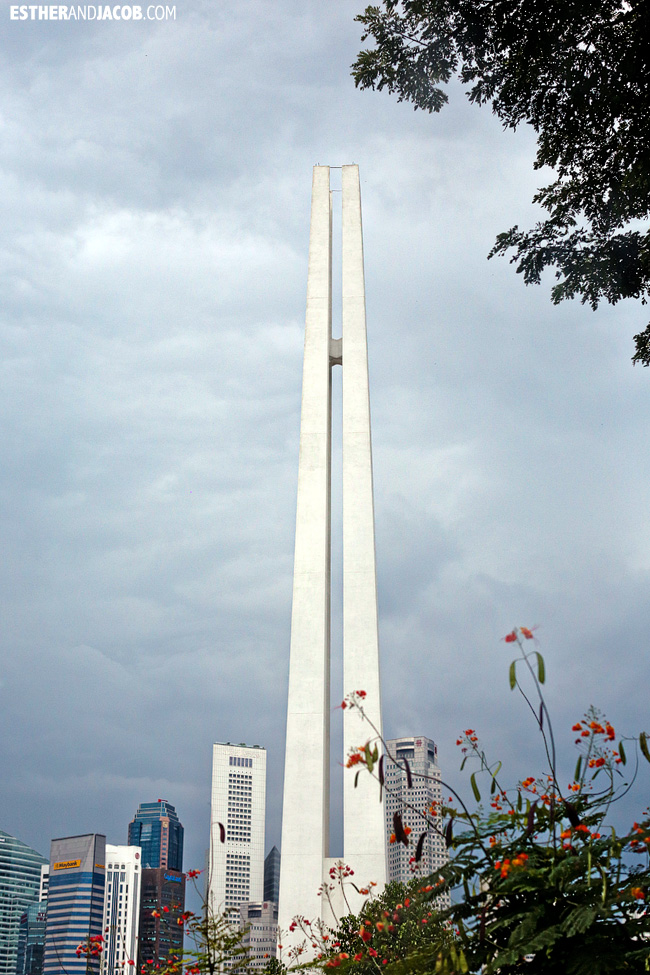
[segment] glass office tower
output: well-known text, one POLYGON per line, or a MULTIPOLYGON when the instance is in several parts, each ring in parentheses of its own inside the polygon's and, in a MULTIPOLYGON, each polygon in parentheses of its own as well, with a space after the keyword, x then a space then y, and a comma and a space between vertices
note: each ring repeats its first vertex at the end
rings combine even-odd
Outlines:
POLYGON ((16 975, 42 975, 43 969, 43 957, 45 936, 47 901, 31 904, 21 918, 19 934, 16 975))
POLYGON ((38 901, 42 863, 47 863, 47 859, 18 839, 0 829, 0 975, 15 975, 21 917, 25 912, 29 905, 38 901))
POLYGON ((141 803, 128 829, 128 842, 130 846, 139 846, 142 851, 141 896, 140 909, 138 967, 148 963, 156 965, 176 956, 182 958, 183 927, 176 923, 185 906, 185 878, 182 871, 184 829, 173 805, 162 798, 155 802, 141 803), (161 916, 154 916, 154 911, 161 916))
POLYGON ((142 867, 146 869, 164 867, 180 871, 182 870, 184 829, 180 822, 174 806, 161 798, 155 802, 141 803, 128 830, 128 846, 140 846, 142 853, 142 867))

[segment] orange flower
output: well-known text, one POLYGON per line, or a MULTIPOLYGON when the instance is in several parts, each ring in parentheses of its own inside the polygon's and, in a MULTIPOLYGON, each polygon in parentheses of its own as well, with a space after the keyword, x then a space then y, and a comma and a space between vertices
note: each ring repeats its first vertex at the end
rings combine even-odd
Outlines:
POLYGON ((350 768, 357 764, 366 762, 362 754, 356 752, 349 757, 345 767, 350 768))
POLYGON ((514 630, 503 638, 506 643, 514 642, 517 638, 517 634, 516 629, 512 629, 514 630))
POLYGON ((638 887, 632 887, 630 892, 634 898, 642 900, 645 899, 645 893, 642 888, 638 887))
POLYGON ((524 627, 520 627, 520 631, 525 638, 528 639, 533 639, 533 635, 532 631, 528 628, 524 627))

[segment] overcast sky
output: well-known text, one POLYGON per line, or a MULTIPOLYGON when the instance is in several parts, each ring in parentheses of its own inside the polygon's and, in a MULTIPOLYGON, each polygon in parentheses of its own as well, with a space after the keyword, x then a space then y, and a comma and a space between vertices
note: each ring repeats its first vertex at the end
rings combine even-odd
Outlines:
MULTIPOLYGON (((176 18, 158 22, 47 23, 10 21, 8 3, 1 6, 0 123, 1 286, 0 481, 1 513, 0 826, 47 855, 51 837, 96 831, 121 844, 138 803, 162 797, 175 804, 186 831, 185 867, 201 867, 208 839, 211 742, 257 742, 268 749, 267 848, 279 844, 311 176, 313 164, 359 163, 362 183, 373 437, 385 734, 424 734, 437 740, 443 775, 458 784, 457 732, 476 727, 493 757, 503 759, 511 779, 544 770, 542 751, 524 709, 507 688, 511 651, 500 639, 515 625, 534 625, 547 663, 549 702, 568 770, 575 766, 570 726, 591 703, 601 706, 621 734, 647 729, 650 533, 648 518, 650 371, 632 367, 633 335, 645 327, 648 310, 631 302, 593 312, 576 303, 552 307, 549 282, 528 290, 505 259, 485 260, 497 233, 536 219, 530 200, 543 175, 533 172, 534 139, 530 131, 504 132, 488 110, 471 107, 457 87, 441 115, 426 117, 384 94, 356 91, 348 70, 360 46, 360 0, 176 0, 176 18)), ((334 540, 335 659, 340 663, 340 545, 334 540)), ((648 776, 645 770, 629 815, 647 804, 648 776)))

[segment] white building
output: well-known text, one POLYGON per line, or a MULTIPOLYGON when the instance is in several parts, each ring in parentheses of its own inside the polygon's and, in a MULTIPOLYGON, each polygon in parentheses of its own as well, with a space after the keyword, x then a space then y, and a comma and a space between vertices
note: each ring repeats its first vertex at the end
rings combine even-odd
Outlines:
POLYGON ((240 923, 244 933, 242 941, 242 945, 248 949, 250 959, 247 967, 254 969, 262 969, 266 967, 270 959, 276 957, 278 918, 278 904, 273 902, 266 901, 242 904, 240 908, 240 923))
POLYGON ((41 865, 40 885, 39 894, 39 902, 47 901, 47 897, 49 888, 49 863, 41 865))
POLYGON ((101 975, 125 975, 129 961, 137 962, 140 905, 141 893, 141 848, 136 846, 119 846, 106 843, 106 882, 104 908, 104 949, 102 953, 101 975))
POLYGON ((210 852, 208 862, 207 887, 210 906, 214 912, 224 911, 238 915, 240 905, 247 902, 263 902, 264 881, 265 810, 266 790, 266 750, 259 746, 235 745, 229 743, 215 743, 213 749, 210 852))
POLYGON ((443 835, 430 828, 424 843, 422 857, 418 865, 413 860, 419 838, 424 830, 425 824, 420 814, 426 813, 431 820, 431 809, 439 810, 441 799, 440 769, 437 764, 437 750, 434 742, 426 737, 405 737, 387 741, 389 755, 396 761, 385 759, 385 799, 387 846, 388 880, 406 883, 417 875, 426 877, 447 862, 448 857, 443 835), (401 842, 390 843, 389 839, 393 831, 393 818, 396 811, 400 814, 403 825, 411 830, 408 848, 401 842), (405 758, 408 763, 412 777, 412 788, 408 788, 408 780, 404 762, 405 758))

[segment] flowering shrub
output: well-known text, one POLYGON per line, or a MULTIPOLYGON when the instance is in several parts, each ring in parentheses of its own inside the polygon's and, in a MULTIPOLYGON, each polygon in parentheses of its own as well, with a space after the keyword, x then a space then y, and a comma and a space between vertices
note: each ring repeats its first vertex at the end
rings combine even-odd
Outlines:
MULTIPOLYGON (((529 775, 512 788, 501 780, 501 763, 489 761, 473 728, 458 736, 462 767, 471 764, 470 786, 477 805, 472 811, 453 788, 450 802, 421 814, 421 836, 410 836, 396 813, 391 841, 414 845, 414 861, 421 859, 423 838, 431 828, 444 835, 451 861, 436 874, 405 889, 389 885, 378 900, 368 903, 359 917, 343 919, 332 946, 321 942, 317 966, 362 972, 382 970, 392 975, 429 972, 453 975, 479 971, 485 975, 614 975, 650 971, 650 918, 646 903, 650 898, 650 814, 647 810, 622 836, 605 822, 611 804, 628 791, 637 775, 639 751, 650 762, 647 735, 618 741, 614 727, 593 707, 573 727, 578 757, 573 779, 566 786, 559 781, 554 733, 542 691, 546 671, 532 628, 514 628, 503 640, 518 647, 520 655, 510 664, 510 687, 520 691, 532 712, 544 746, 547 767, 542 775, 529 775), (634 754, 634 769, 626 781, 623 770, 628 764, 626 745, 634 754), (487 806, 482 801, 483 782, 490 794, 487 806), (523 673, 532 687, 532 693, 519 682, 523 673)), ((352 751, 347 766, 365 767, 386 787, 377 738, 352 751)), ((344 703, 363 712, 363 700, 356 691, 344 703)), ((404 762, 409 783, 414 776, 404 762)))

